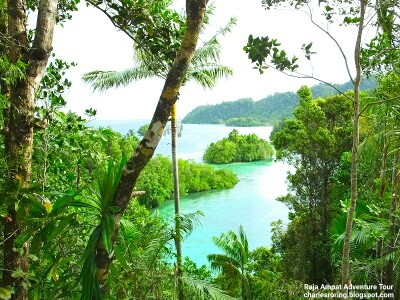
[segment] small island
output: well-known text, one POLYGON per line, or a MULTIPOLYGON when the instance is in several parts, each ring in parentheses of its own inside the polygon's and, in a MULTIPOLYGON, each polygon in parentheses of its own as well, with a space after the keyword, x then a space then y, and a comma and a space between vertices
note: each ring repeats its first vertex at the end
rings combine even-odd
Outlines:
POLYGON ((137 131, 138 134, 142 136, 144 136, 149 127, 150 124, 147 123, 147 124, 142 125, 137 131))
MULTIPOLYGON (((186 195, 190 193, 219 189, 229 189, 235 186, 239 181, 237 175, 232 171, 228 169, 217 169, 210 165, 201 163, 197 163, 191 160, 185 160, 179 159, 178 163, 180 176, 179 185, 180 195, 186 195)), ((147 192, 139 197, 139 203, 149 208, 156 208, 166 200, 173 198, 173 184, 172 163, 170 158, 162 155, 157 155, 150 160, 148 164, 144 169, 138 180, 137 188, 147 192)))
POLYGON ((248 162, 272 159, 274 152, 273 148, 270 143, 254 134, 244 135, 239 135, 238 130, 234 130, 229 133, 229 136, 215 143, 211 143, 207 148, 204 154, 203 159, 205 162, 219 164, 223 164, 235 162, 248 162))

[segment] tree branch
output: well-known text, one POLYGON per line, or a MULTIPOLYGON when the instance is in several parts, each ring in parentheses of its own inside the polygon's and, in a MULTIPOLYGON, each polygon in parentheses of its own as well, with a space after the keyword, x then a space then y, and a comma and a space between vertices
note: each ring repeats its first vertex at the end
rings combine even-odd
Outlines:
POLYGON ((303 11, 305 14, 309 16, 311 22, 319 29, 323 32, 335 43, 339 50, 344 60, 346 69, 349 77, 352 83, 354 84, 354 80, 351 74, 347 58, 342 48, 337 40, 331 35, 329 31, 326 30, 321 26, 314 21, 311 7, 307 4, 307 6, 309 9, 309 15, 307 12, 303 11))
POLYGON ((361 109, 360 110, 358 117, 359 117, 364 113, 367 108, 373 105, 376 105, 393 101, 400 100, 400 96, 398 96, 398 97, 386 99, 379 100, 371 102, 367 104, 361 109))
POLYGON ((296 78, 305 79, 310 79, 315 80, 319 82, 327 85, 337 91, 339 94, 344 96, 353 101, 353 99, 347 95, 346 94, 346 93, 340 90, 332 84, 325 81, 321 79, 315 77, 311 75, 306 75, 299 72, 292 72, 293 74, 288 73, 284 71, 278 69, 271 65, 267 65, 268 67, 280 72, 281 73, 287 76, 296 78))
POLYGON ((105 14, 115 27, 121 30, 122 31, 131 39, 136 43, 138 43, 134 36, 128 31, 113 20, 113 18, 107 11, 107 9, 103 9, 100 5, 95 2, 91 0, 86 0, 87 2, 99 10, 104 14, 105 14))

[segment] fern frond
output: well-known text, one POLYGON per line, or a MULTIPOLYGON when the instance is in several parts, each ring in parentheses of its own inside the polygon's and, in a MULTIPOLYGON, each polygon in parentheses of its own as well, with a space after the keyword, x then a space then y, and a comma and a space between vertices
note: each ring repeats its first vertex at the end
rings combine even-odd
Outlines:
POLYGON ((184 285, 191 293, 196 295, 205 300, 211 299, 216 300, 237 300, 237 298, 232 297, 226 294, 225 292, 215 285, 206 281, 190 277, 191 276, 182 276, 182 280, 184 285))

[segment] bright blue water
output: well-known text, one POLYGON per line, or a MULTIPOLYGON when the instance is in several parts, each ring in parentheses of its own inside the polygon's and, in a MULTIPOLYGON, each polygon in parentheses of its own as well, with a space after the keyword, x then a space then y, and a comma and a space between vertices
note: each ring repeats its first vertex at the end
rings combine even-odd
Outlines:
MULTIPOLYGON (((288 209, 282 203, 275 201, 276 197, 286 194, 286 186, 285 181, 286 175, 290 168, 285 164, 273 162, 254 162, 252 163, 238 163, 222 166, 233 170, 238 176, 240 181, 233 189, 195 193, 181 198, 181 209, 183 213, 201 211, 205 214, 201 219, 202 225, 195 230, 183 243, 183 254, 199 264, 207 264, 206 254, 219 253, 218 248, 213 245, 211 238, 229 230, 237 231, 239 225, 243 225, 248 238, 250 248, 254 249, 260 246, 270 246, 271 242, 270 222, 280 219, 287 220, 288 209)), ((221 125, 200 125, 184 124, 181 138, 178 139, 178 157, 200 161, 205 149, 209 144, 227 136, 234 128, 221 125)), ((145 120, 136 120, 132 121, 91 121, 94 126, 108 126, 124 134, 130 129, 136 130, 142 125, 149 122, 145 120)), ((259 137, 268 139, 272 127, 234 127, 242 134, 256 133, 259 137)), ((168 200, 159 209, 160 214, 165 218, 172 219, 174 213, 173 200, 168 200)), ((165 155, 170 155, 170 135, 162 138, 156 152, 165 155)))

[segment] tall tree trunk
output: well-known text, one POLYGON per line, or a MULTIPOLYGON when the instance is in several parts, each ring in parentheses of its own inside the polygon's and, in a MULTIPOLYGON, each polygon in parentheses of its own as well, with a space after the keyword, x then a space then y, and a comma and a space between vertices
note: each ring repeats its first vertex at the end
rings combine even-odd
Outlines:
POLYGON ((171 137, 172 159, 173 178, 174 194, 175 220, 175 242, 177 259, 176 262, 176 272, 177 284, 178 300, 183 300, 184 299, 182 279, 182 236, 181 229, 180 206, 179 176, 177 154, 177 133, 176 110, 176 103, 172 106, 171 117, 171 137))
MULTIPOLYGON (((387 137, 387 122, 385 117, 385 124, 383 134, 384 139, 383 144, 383 149, 381 166, 380 175, 380 183, 379 198, 381 202, 383 202, 386 189, 387 185, 387 175, 386 177, 387 169, 387 161, 388 157, 389 143, 387 137)), ((376 242, 376 259, 379 260, 382 255, 382 251, 383 241, 381 237, 379 237, 376 242)), ((376 269, 377 277, 378 278, 377 283, 383 283, 383 269, 381 266, 377 265, 376 269)))
MULTIPOLYGON (((39 4, 35 38, 31 49, 29 46, 26 26, 27 20, 25 1, 21 0, 8 0, 8 35, 13 41, 9 47, 9 59, 12 64, 22 60, 27 66, 24 79, 18 81, 10 86, 9 100, 10 104, 7 128, 5 135, 5 143, 6 159, 9 172, 8 180, 10 189, 17 191, 19 187, 28 187, 30 182, 33 141, 34 113, 35 95, 45 70, 52 47, 53 32, 56 20, 58 0, 41 0, 39 4)), ((28 272, 28 244, 24 245, 23 254, 13 250, 16 237, 25 230, 17 218, 16 204, 21 198, 23 194, 18 194, 8 208, 8 216, 4 225, 4 261, 3 286, 14 286, 15 292, 11 299, 27 299, 27 292, 21 285, 23 278, 15 278, 11 276, 14 270, 20 269, 24 272, 28 272)))
MULTIPOLYGON (((113 200, 112 205, 120 208, 119 212, 114 215, 114 221, 115 227, 113 238, 114 244, 117 236, 120 220, 131 199, 132 192, 139 175, 152 156, 161 138, 163 131, 171 113, 172 106, 176 101, 187 70, 195 50, 203 22, 208 0, 186 0, 186 7, 187 16, 186 25, 186 31, 179 50, 172 66, 167 76, 164 86, 148 130, 131 157, 127 162, 125 166, 117 189, 113 200)), ((95 261, 96 267, 96 280, 104 294, 109 270, 113 257, 103 248, 100 235, 97 245, 95 261)))
MULTIPOLYGON (((396 215, 397 211, 398 176, 399 168, 398 170, 399 156, 399 152, 397 148, 394 152, 393 162, 392 179, 391 200, 389 220, 390 224, 389 233, 389 237, 390 237, 387 251, 389 255, 395 250, 395 243, 397 227, 397 219, 396 215)), ((386 266, 385 285, 393 285, 394 262, 392 258, 390 258, 386 266)))
POLYGON ((359 107, 360 97, 361 67, 361 46, 367 0, 360 0, 360 19, 358 27, 358 32, 355 46, 354 57, 356 70, 356 74, 354 82, 353 118, 353 141, 351 163, 351 194, 350 205, 347 218, 342 257, 342 286, 350 283, 350 268, 349 264, 350 260, 350 241, 356 205, 358 188, 358 157, 359 135, 359 107))

